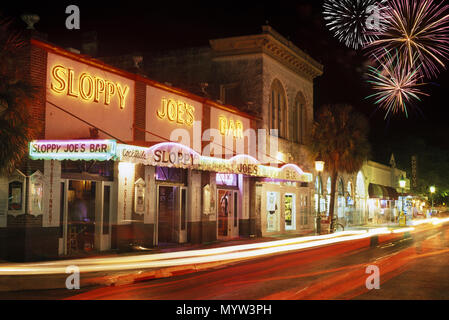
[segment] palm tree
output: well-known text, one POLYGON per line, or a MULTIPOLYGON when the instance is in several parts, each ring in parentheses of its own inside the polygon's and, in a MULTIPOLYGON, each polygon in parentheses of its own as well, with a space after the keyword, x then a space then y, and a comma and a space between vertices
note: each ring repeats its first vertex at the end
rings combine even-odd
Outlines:
POLYGON ((361 114, 354 111, 353 106, 343 104, 341 105, 324 105, 318 112, 312 131, 308 145, 309 154, 313 162, 319 156, 326 164, 327 169, 331 176, 331 193, 329 207, 329 213, 331 222, 330 227, 330 232, 333 232, 334 222, 334 214, 336 187, 337 178, 339 174, 345 172, 350 174, 358 172, 361 168, 364 161, 368 159, 371 149, 367 138, 369 130, 368 120, 361 114))
POLYGON ((27 75, 22 72, 20 60, 21 49, 25 46, 26 42, 23 40, 18 32, 11 31, 12 20, 7 18, 0 17, 0 174, 8 174, 21 164, 26 157, 28 143, 32 138, 34 134, 33 126, 31 118, 29 114, 35 89, 27 79, 27 75))

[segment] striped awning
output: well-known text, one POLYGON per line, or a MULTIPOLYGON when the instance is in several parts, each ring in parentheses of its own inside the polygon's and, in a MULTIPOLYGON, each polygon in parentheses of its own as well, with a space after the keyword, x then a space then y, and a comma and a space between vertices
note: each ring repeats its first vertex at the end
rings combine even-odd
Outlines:
POLYGON ((398 198, 398 194, 395 188, 390 187, 381 185, 375 184, 370 183, 369 186, 368 190, 369 196, 370 198, 374 198, 386 200, 397 200, 398 198))

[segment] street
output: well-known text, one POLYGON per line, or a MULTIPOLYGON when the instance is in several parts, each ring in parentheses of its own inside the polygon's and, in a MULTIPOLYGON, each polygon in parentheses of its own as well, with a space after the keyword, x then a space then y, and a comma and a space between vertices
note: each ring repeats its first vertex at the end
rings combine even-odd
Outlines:
POLYGON ((443 275, 449 264, 449 226, 433 227, 412 237, 406 235, 401 239, 391 242, 382 243, 372 247, 366 246, 368 239, 360 239, 297 252, 269 256, 211 270, 167 278, 114 287, 83 288, 72 291, 60 289, 53 290, 0 293, 0 299, 84 299, 95 300, 99 299, 140 300, 249 300, 257 299, 268 300, 362 299, 449 299, 449 281, 443 275), (366 270, 369 265, 378 266, 380 273, 380 289, 367 290, 365 283, 368 277, 366 270))

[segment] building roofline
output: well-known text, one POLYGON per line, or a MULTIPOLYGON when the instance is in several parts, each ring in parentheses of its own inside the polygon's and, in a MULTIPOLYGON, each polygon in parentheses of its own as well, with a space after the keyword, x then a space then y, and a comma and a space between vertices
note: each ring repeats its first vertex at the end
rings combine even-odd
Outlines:
POLYGON ((75 53, 63 48, 42 40, 41 39, 31 38, 30 42, 33 45, 41 48, 49 52, 60 55, 65 57, 115 74, 131 80, 142 82, 150 86, 170 92, 196 101, 246 118, 254 120, 261 120, 261 118, 255 116, 244 112, 234 106, 221 104, 208 98, 202 97, 185 90, 167 85, 145 77, 141 75, 129 72, 110 65, 102 61, 86 55, 75 53))
POLYGON ((266 53, 298 73, 306 75, 312 79, 323 74, 324 66, 300 49, 292 42, 288 40, 277 32, 271 27, 266 25, 262 27, 263 32, 260 34, 214 39, 210 40, 209 42, 217 57, 256 53, 266 53))

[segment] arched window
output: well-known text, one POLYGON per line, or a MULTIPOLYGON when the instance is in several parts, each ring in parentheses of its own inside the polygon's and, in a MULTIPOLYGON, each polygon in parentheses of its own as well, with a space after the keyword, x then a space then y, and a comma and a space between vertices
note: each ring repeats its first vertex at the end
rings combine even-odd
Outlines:
POLYGON ((356 185, 356 197, 361 198, 365 198, 365 187, 364 178, 362 172, 359 172, 357 176, 356 185))
POLYGON ((274 80, 271 87, 270 110, 270 129, 278 129, 278 137, 286 138, 287 129, 286 116, 286 103, 285 92, 283 87, 279 80, 274 80))
POLYGON ((349 197, 353 197, 353 190, 352 183, 353 182, 349 181, 348 180, 347 191, 349 197))
POLYGON ((294 142, 303 144, 305 143, 306 129, 307 118, 306 109, 306 102, 303 94, 300 91, 295 98, 295 102, 291 109, 291 112, 289 112, 290 124, 290 139, 294 142))
POLYGON ((327 181, 326 190, 327 191, 326 196, 326 210, 328 216, 329 214, 329 207, 331 195, 331 177, 328 177, 327 181))
POLYGON ((366 206, 366 197, 365 184, 364 177, 361 171, 357 174, 355 191, 356 203, 356 213, 354 219, 354 223, 358 224, 362 224, 365 222, 366 206))
POLYGON ((326 212, 326 198, 322 195, 324 195, 323 185, 322 180, 320 176, 316 176, 315 183, 315 196, 314 194, 315 200, 315 209, 317 213, 318 211, 318 206, 319 208, 320 214, 326 212))
POLYGON ((328 177, 327 184, 327 194, 330 195, 331 193, 331 177, 328 177))
POLYGON ((337 201, 338 206, 337 210, 338 218, 344 218, 345 208, 345 193, 343 180, 341 177, 338 181, 337 188, 337 192, 338 196, 337 201))

